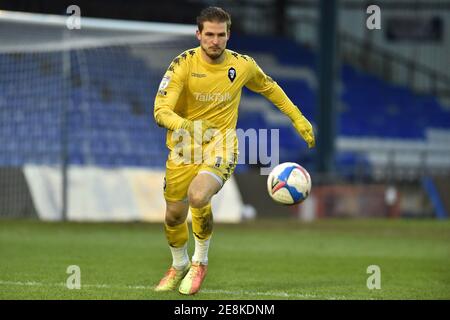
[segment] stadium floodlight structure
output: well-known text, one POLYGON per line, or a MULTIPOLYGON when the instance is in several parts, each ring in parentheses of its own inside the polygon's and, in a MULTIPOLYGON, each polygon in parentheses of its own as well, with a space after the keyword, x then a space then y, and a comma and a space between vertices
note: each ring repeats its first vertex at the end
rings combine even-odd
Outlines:
MULTIPOLYGON (((128 175, 141 177, 154 168, 163 169, 167 155, 164 130, 157 127, 153 119, 153 101, 162 76, 172 60, 183 51, 198 45, 195 35, 196 26, 81 17, 80 29, 69 29, 67 23, 71 16, 63 16, 0 11, 0 180, 6 187, 0 191, 0 215, 25 216, 36 212, 45 219, 83 219, 84 215, 96 211, 105 213, 92 219, 142 219, 142 212, 150 209, 139 209, 137 202, 145 203, 152 200, 130 201, 135 195, 126 196, 124 185, 128 185, 130 190, 141 190, 137 178, 130 182, 128 175)), ((162 190, 162 178, 155 186, 162 190)))

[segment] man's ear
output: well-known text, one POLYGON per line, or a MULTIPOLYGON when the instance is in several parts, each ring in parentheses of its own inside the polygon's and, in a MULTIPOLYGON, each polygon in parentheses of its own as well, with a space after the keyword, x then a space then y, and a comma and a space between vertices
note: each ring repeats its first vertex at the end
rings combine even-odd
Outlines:
POLYGON ((198 30, 196 30, 196 36, 199 41, 201 41, 201 32, 198 30))
POLYGON ((227 40, 229 40, 231 35, 231 33, 229 30, 227 33, 227 40))

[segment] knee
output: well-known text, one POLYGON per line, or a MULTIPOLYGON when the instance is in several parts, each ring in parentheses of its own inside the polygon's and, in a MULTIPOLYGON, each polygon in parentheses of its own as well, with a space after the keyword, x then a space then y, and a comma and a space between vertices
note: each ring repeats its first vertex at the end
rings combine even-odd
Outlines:
POLYGON ((184 215, 182 211, 170 210, 166 210, 165 221, 165 222, 168 226, 173 227, 183 223, 186 220, 186 216, 184 215))
POLYGON ((207 194, 197 190, 191 190, 193 189, 189 190, 188 195, 189 205, 193 208, 201 208, 209 204, 210 199, 207 194))

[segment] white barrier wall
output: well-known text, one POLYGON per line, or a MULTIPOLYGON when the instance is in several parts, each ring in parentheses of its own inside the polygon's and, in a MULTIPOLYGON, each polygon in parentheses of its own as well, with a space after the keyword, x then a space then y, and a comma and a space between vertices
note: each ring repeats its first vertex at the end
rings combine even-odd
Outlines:
MULTIPOLYGON (((163 183, 164 171, 135 168, 120 168, 108 169, 95 167, 71 166, 68 172, 68 198, 67 219, 73 221, 136 221, 159 222, 164 221, 165 204, 163 193, 163 183)), ((39 216, 43 220, 62 220, 62 182, 61 171, 59 167, 27 165, 23 168, 33 201, 39 216)), ((212 203, 215 222, 240 222, 243 203, 236 182, 232 176, 217 195, 213 197, 212 203)))

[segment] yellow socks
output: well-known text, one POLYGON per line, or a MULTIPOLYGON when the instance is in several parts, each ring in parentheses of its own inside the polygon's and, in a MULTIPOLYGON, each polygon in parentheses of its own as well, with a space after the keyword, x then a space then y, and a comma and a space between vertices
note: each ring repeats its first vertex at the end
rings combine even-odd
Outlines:
POLYGON ((189 235, 188 234, 188 228, 187 221, 185 221, 185 222, 175 226, 170 226, 166 224, 165 225, 165 231, 166 237, 170 246, 173 247, 180 247, 186 244, 188 240, 189 235))
POLYGON ((191 208, 192 218, 192 226, 194 235, 195 243, 195 251, 191 261, 199 262, 206 265, 208 262, 208 254, 209 246, 213 228, 213 218, 211 208, 211 204, 209 204, 202 208, 191 208))
POLYGON ((200 208, 191 208, 192 218, 192 225, 193 233, 196 238, 200 240, 207 240, 211 236, 213 227, 213 218, 211 208, 211 202, 207 206, 200 208))
POLYGON ((178 269, 182 269, 189 264, 189 257, 187 251, 188 232, 188 228, 187 221, 183 223, 175 226, 169 226, 165 223, 165 233, 168 240, 170 249, 172 254, 173 261, 172 266, 178 269))
MULTIPOLYGON (((208 262, 208 251, 213 228, 213 219, 211 207, 211 203, 206 206, 201 208, 191 208, 192 218, 192 226, 195 242, 195 251, 192 260, 206 265, 208 262)), ((165 223, 165 233, 171 250, 173 261, 173 266, 177 269, 181 269, 189 263, 189 257, 187 253, 188 229, 187 220, 185 222, 175 226, 170 226, 165 223)))

